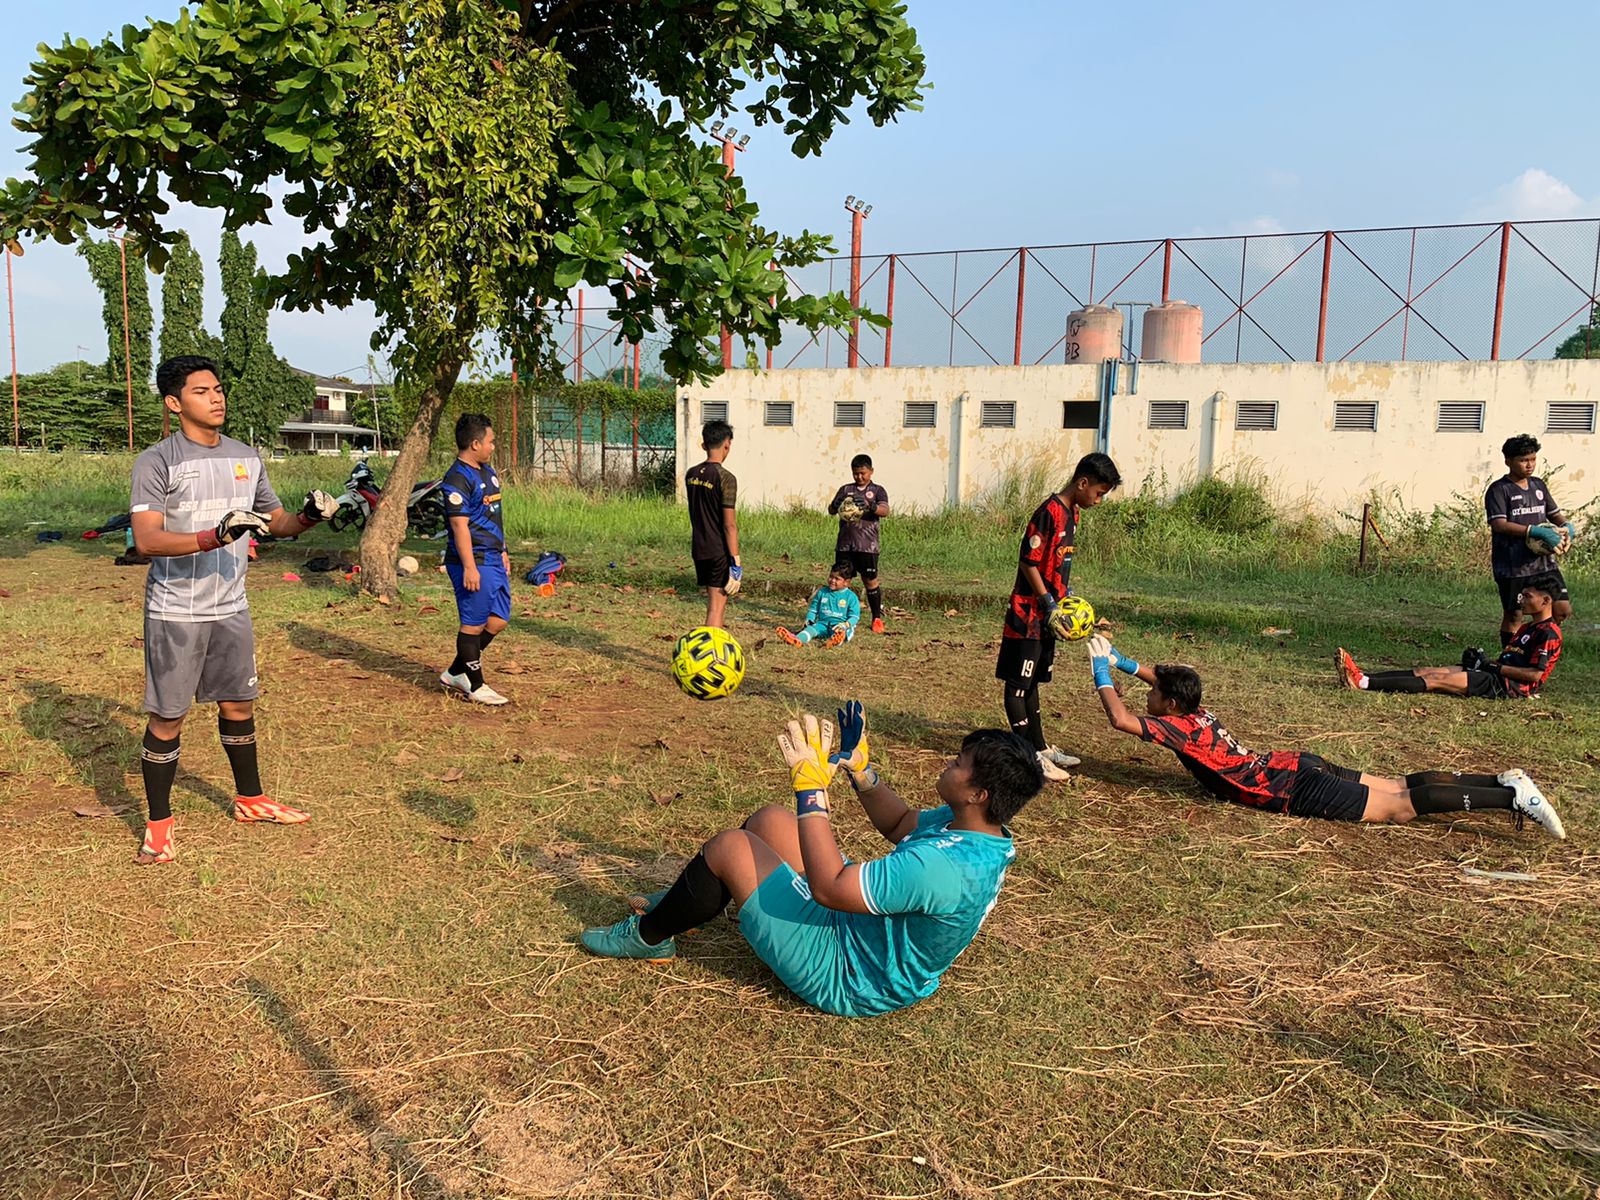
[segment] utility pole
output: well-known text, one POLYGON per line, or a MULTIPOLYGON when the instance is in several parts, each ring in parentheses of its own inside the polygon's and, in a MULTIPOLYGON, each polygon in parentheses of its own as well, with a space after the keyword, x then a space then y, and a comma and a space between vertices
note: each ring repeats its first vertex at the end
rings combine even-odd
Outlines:
MULTIPOLYGON (((710 125, 711 136, 722 144, 722 159, 726 175, 730 177, 734 173, 735 154, 746 149, 750 141, 750 134, 739 135, 737 130, 730 126, 725 126, 723 121, 719 120, 710 125)), ((723 325, 721 332, 722 365, 725 370, 732 368, 732 343, 731 334, 727 327, 723 325)))
MULTIPOLYGON (((860 306, 861 258, 864 220, 869 216, 873 206, 851 194, 846 198, 845 206, 852 216, 849 299, 852 309, 858 310, 860 306)), ((848 347, 848 366, 853 369, 859 367, 859 315, 852 315, 848 347)))

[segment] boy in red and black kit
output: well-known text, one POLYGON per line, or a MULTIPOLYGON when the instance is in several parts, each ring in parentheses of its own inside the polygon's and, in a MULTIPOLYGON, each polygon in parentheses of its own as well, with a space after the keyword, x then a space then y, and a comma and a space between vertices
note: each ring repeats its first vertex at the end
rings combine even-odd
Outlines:
POLYGON ((1573 529, 1545 481, 1534 474, 1541 443, 1526 433, 1508 439, 1501 446, 1508 473, 1489 486, 1484 497, 1486 518, 1491 531, 1491 564, 1502 606, 1501 647, 1509 646, 1522 619, 1517 596, 1524 584, 1534 577, 1544 577, 1553 587, 1553 619, 1558 624, 1566 620, 1572 612, 1568 588, 1553 558, 1571 546, 1573 529), (1538 551, 1530 547, 1530 538, 1539 545, 1538 551))
POLYGON ((1523 624, 1496 660, 1491 661, 1479 647, 1466 650, 1459 667, 1428 667, 1364 674, 1344 647, 1337 650, 1337 665, 1341 682, 1350 689, 1383 692, 1418 693, 1429 692, 1488 699, 1519 699, 1537 696, 1561 656, 1562 632, 1553 612, 1560 584, 1550 576, 1525 579, 1515 597, 1516 606, 1512 611, 1523 624))
POLYGON ((1112 458, 1097 451, 1081 458, 1068 485, 1037 507, 1022 537, 1018 570, 1005 619, 995 676, 1004 683, 1004 706, 1011 730, 1032 744, 1047 781, 1063 781, 1070 778, 1066 769, 1080 765, 1080 759, 1047 742, 1042 731, 1038 687, 1051 679, 1056 639, 1049 630, 1049 619, 1058 603, 1071 593, 1070 577, 1080 510, 1098 505, 1122 480, 1112 458))
POLYGON ((849 561, 861 578, 872 615, 871 630, 875 633, 884 633, 883 604, 879 577, 880 521, 890 513, 888 492, 881 484, 873 483, 873 463, 869 455, 859 453, 851 461, 853 482, 840 488, 828 508, 830 515, 839 515, 840 525, 836 545, 836 560, 849 561))
POLYGON ((1218 798, 1252 808, 1294 816, 1362 822, 1405 822, 1424 814, 1494 810, 1511 811, 1536 822, 1558 840, 1566 837, 1559 814, 1523 770, 1512 768, 1496 775, 1432 771, 1414 772, 1398 778, 1376 776, 1330 763, 1315 754, 1290 750, 1255 753, 1243 747, 1212 713, 1202 707, 1202 681, 1193 667, 1181 665, 1142 665, 1118 652, 1104 636, 1089 638, 1088 649, 1096 688, 1112 728, 1170 749, 1201 786, 1218 798), (1110 679, 1112 666, 1150 685, 1145 717, 1130 713, 1110 679))

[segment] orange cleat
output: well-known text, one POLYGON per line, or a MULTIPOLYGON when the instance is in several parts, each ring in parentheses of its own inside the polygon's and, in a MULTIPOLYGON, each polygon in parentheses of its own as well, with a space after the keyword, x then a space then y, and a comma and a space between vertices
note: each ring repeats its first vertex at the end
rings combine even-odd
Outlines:
POLYGON ((791 645, 798 646, 803 644, 797 636, 786 628, 781 626, 776 628, 777 635, 785 642, 791 645))
POLYGON ((871 624, 871 632, 882 635, 885 631, 885 625, 882 617, 873 617, 871 624))
POLYGON ((169 817, 163 820, 147 822, 141 848, 136 857, 136 864, 141 865, 150 865, 171 862, 176 858, 173 836, 175 818, 169 817))
POLYGON ((264 796, 252 797, 235 797, 234 816, 237 822, 245 823, 262 822, 282 824, 296 824, 310 820, 310 814, 276 802, 264 796))
POLYGON ((848 636, 848 632, 847 628, 843 626, 838 626, 832 633, 825 643, 826 646, 834 648, 838 647, 844 644, 848 636))
POLYGON ((1340 680, 1346 688, 1359 691, 1363 674, 1351 656, 1343 647, 1339 647, 1336 656, 1336 664, 1340 680))

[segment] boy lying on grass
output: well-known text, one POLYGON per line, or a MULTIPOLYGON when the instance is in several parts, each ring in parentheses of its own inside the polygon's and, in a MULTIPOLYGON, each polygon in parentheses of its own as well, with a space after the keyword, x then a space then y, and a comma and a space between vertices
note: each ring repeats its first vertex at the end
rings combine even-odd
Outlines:
POLYGON ((1255 753, 1242 747, 1212 713, 1201 706, 1202 684, 1196 669, 1182 665, 1143 666, 1118 652, 1107 638, 1098 635, 1087 641, 1095 686, 1112 728, 1171 749, 1206 790, 1224 800, 1287 815, 1349 821, 1406 822, 1421 814, 1492 809, 1509 810, 1532 819, 1558 839, 1566 837, 1560 817, 1524 771, 1514 768, 1495 775, 1423 771, 1396 778, 1376 776, 1331 764, 1315 754, 1293 750, 1255 753), (1133 716, 1116 691, 1110 673, 1112 665, 1150 685, 1146 717, 1133 716))
POLYGON ((1042 788, 1043 778, 1031 746, 1007 730, 981 729, 970 733, 934 783, 940 806, 920 811, 910 808, 869 762, 864 710, 857 700, 839 710, 840 747, 830 756, 834 725, 810 715, 789 723, 778 741, 793 780, 795 812, 773 804, 707 841, 670 888, 637 901, 643 912, 582 933, 580 942, 594 954, 661 962, 676 956, 676 936, 705 924, 734 902, 740 931, 757 954, 798 998, 826 1012, 844 1016, 874 1016, 908 1006, 934 993, 945 971, 974 938, 996 900, 1015 850, 1007 823, 1042 788), (844 768, 867 816, 895 849, 883 857, 856 864, 844 860, 832 828, 827 792, 837 768, 844 768))

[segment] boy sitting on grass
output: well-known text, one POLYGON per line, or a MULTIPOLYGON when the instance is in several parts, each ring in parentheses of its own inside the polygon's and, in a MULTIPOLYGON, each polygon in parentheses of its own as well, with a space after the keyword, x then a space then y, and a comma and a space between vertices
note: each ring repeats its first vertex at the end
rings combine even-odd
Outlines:
POLYGON ((675 936, 709 922, 732 901, 738 908, 738 927, 755 952, 802 1001, 836 1016, 873 1016, 906 1007, 934 993, 945 971, 973 940, 996 901, 1015 850, 1007 823, 1041 789, 1044 783, 1031 746, 1006 730, 974 730, 934 783, 940 807, 912 810, 880 776, 869 760, 865 713, 857 700, 838 711, 840 747, 830 756, 834 725, 810 715, 789 723, 778 743, 791 773, 796 805, 794 813, 774 804, 709 840, 669 889, 641 900, 644 913, 582 932, 582 945, 599 956, 666 961, 676 956, 675 936), (828 789, 837 768, 843 766, 870 821, 895 849, 863 864, 845 861, 831 826, 828 789))
POLYGON ((1240 745, 1214 715, 1201 706, 1201 679, 1193 667, 1178 665, 1143 666, 1117 652, 1106 637, 1096 636, 1087 642, 1095 685, 1110 724, 1116 729, 1170 749, 1205 789, 1221 799, 1273 812, 1335 820, 1403 823, 1421 814, 1492 809, 1509 810, 1532 819, 1558 839, 1566 837, 1560 817, 1524 771, 1512 768, 1497 775, 1423 771, 1397 778, 1379 777, 1332 764, 1314 754, 1292 750, 1253 753, 1240 745), (1133 716, 1119 697, 1110 675, 1112 665, 1150 684, 1146 717, 1133 716))
POLYGON ((824 586, 818 588, 811 597, 804 626, 797 634, 782 626, 776 629, 778 636, 791 645, 802 646, 817 638, 825 638, 823 644, 834 648, 852 639, 861 615, 860 602, 848 584, 857 572, 850 561, 842 559, 834 564, 824 586))
POLYGON ((1465 652, 1460 667, 1427 667, 1366 674, 1343 647, 1338 648, 1336 661, 1341 682, 1350 689, 1383 692, 1419 693, 1430 692, 1477 698, 1516 699, 1537 696, 1561 656, 1562 633, 1553 611, 1557 596, 1566 589, 1556 578, 1545 576, 1525 581, 1514 598, 1523 623, 1495 661, 1490 661, 1482 650, 1474 647, 1465 652))

